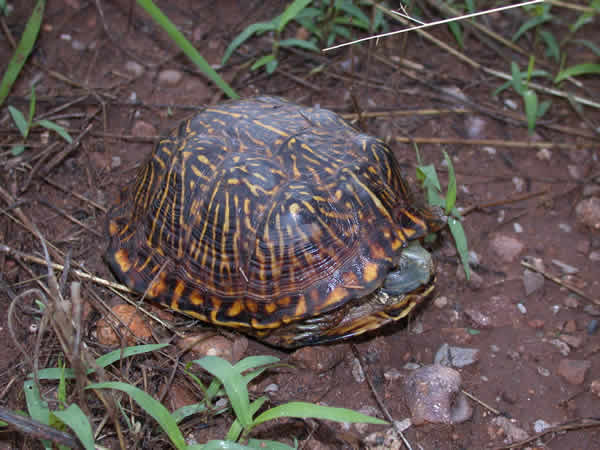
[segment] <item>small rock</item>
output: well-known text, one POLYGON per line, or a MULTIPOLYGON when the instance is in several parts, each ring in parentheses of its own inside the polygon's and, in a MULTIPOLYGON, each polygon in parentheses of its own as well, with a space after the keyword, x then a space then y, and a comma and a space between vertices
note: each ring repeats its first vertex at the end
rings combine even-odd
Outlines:
POLYGON ((587 333, 590 335, 594 335, 597 331, 599 326, 599 321, 596 319, 592 319, 588 324, 587 329, 587 333))
POLYGON ((574 274, 579 272, 579 269, 563 262, 559 260, 553 259, 552 262, 554 265, 561 269, 562 272, 566 274, 574 274))
POLYGON ((151 329, 144 315, 134 306, 127 304, 119 304, 111 308, 112 313, 121 321, 117 321, 112 315, 108 315, 104 318, 99 320, 96 327, 96 335, 99 343, 108 346, 116 346, 121 344, 121 337, 117 335, 114 329, 117 329, 128 345, 134 345, 136 342, 136 338, 143 339, 149 339, 152 335, 151 329))
POLYGON ((536 153, 536 157, 540 160, 546 160, 546 161, 550 160, 552 156, 552 152, 548 149, 546 148, 542 148, 536 153))
POLYGON ((277 384, 273 383, 271 383, 264 388, 264 392, 266 393, 277 392, 279 391, 279 387, 277 384))
POLYGON ((523 250, 525 246, 520 240, 508 235, 498 233, 491 239, 490 244, 492 251, 503 261, 509 263, 514 261, 523 250))
POLYGON ((354 358, 352 361, 352 366, 351 370, 353 377, 358 384, 363 383, 365 380, 365 375, 360 362, 358 358, 354 358))
POLYGON ((189 335, 182 339, 180 345, 190 349, 190 350, 196 357, 213 356, 217 356, 227 360, 233 363, 233 353, 232 349, 233 345, 232 341, 221 335, 212 335, 209 333, 196 333, 198 334, 189 335))
POLYGON ((535 329, 540 329, 544 327, 545 323, 545 321, 540 319, 533 319, 529 321, 528 322, 528 326, 535 329))
POLYGON ((546 429, 551 427, 551 425, 541 419, 539 419, 534 422, 533 427, 535 433, 540 433, 544 431, 546 429))
POLYGON ((490 155, 495 156, 497 152, 496 148, 488 146, 486 146, 481 149, 490 155))
POLYGON ((395 381, 396 381, 403 376, 402 372, 395 368, 393 368, 386 371, 385 371, 383 375, 385 380, 394 382, 395 381))
POLYGON ((516 233, 521 233, 523 232, 523 228, 519 223, 515 222, 513 224, 513 229, 515 232, 516 233))
POLYGON ((505 443, 507 444, 511 444, 515 442, 521 441, 529 438, 529 435, 526 431, 519 427, 509 419, 505 417, 501 416, 497 416, 492 419, 491 423, 501 428, 506 436, 505 443))
POLYGON ((144 70, 145 70, 143 66, 135 61, 129 60, 125 65, 125 70, 129 73, 135 77, 139 77, 144 74, 144 70))
POLYGON ((569 345, 568 346, 572 348, 577 349, 581 347, 583 343, 583 337, 579 336, 567 335, 561 335, 560 340, 564 342, 569 345))
POLYGON ((522 278, 525 291, 525 295, 528 296, 537 291, 541 289, 544 285, 544 276, 541 274, 528 269, 524 269, 522 278))
POLYGON ((407 430, 412 424, 410 418, 408 418, 402 421, 394 421, 395 426, 390 428, 384 432, 381 431, 375 432, 367 436, 364 440, 367 450, 400 450, 404 448, 404 443, 398 435, 396 429, 403 431, 407 430))
POLYGON ((566 233, 570 233, 572 231, 572 227, 568 224, 564 223, 559 223, 558 226, 560 230, 566 233))
POLYGON ((159 84, 166 86, 176 86, 180 82, 183 77, 183 75, 181 71, 173 69, 167 69, 161 71, 158 76, 158 80, 159 84))
POLYGON ((436 307, 441 309, 447 306, 448 304, 448 298, 445 296, 440 296, 435 299, 434 302, 433 302, 436 307))
POLYGON ((486 122, 483 118, 475 116, 468 116, 465 121, 466 129, 467 134, 469 138, 476 138, 481 136, 486 124, 486 122))
POLYGON ((504 222, 505 218, 505 209, 504 211, 503 209, 498 212, 497 222, 500 223, 504 222))
POLYGON ((543 367, 539 366, 537 369, 538 373, 542 376, 547 377, 551 374, 549 370, 543 367))
POLYGON ((559 312, 561 308, 560 305, 552 305, 551 307, 551 311, 555 316, 559 312))
POLYGON ((137 120, 134 124, 131 132, 133 136, 140 137, 154 137, 157 135, 157 131, 155 127, 151 124, 142 120, 137 120))
POLYGON ((479 350, 472 348, 454 347, 450 346, 445 342, 437 351, 434 357, 434 363, 449 367, 454 367, 461 368, 473 364, 479 360, 479 350))
POLYGON ((517 308, 522 314, 526 314, 527 312, 527 308, 521 303, 517 303, 517 308))
POLYGON ((596 317, 600 316, 600 307, 596 306, 597 305, 588 304, 583 308, 584 312, 585 312, 590 315, 596 317))
POLYGON ((600 378, 593 380, 590 384, 590 391, 599 397, 600 397, 600 378))
POLYGON ((569 347, 566 343, 561 340, 557 339, 553 339, 549 341, 549 343, 555 346, 563 356, 568 356, 570 352, 570 348, 569 347))
POLYGON ((501 399, 510 404, 514 404, 519 400, 515 391, 502 391, 500 395, 501 399))
POLYGON ((566 307, 575 309, 579 307, 580 306, 580 302, 574 297, 573 296, 569 296, 565 298, 564 302, 563 302, 566 307))
POLYGON ((472 308, 466 308, 464 311, 465 315, 479 328, 489 328, 492 322, 491 317, 487 315, 479 310, 472 308))
POLYGON ((577 205, 575 209, 576 215, 577 220, 582 224, 591 228, 598 230, 600 229, 600 197, 591 197, 580 201, 577 205))
POLYGON ((575 321, 571 319, 571 320, 566 321, 564 324, 562 331, 566 333, 575 333, 577 330, 577 326, 575 321))
POLYGON ((456 370, 439 365, 432 365, 423 367, 414 371, 405 379, 404 388, 407 403, 412 415, 411 420, 414 425, 420 425, 428 422, 433 423, 456 424, 468 420, 472 415, 473 410, 466 397, 461 391, 461 376, 456 370))
POLYGON ((413 362, 406 362, 408 363, 404 364, 403 369, 408 370, 414 370, 420 368, 421 366, 420 364, 413 362))
POLYGON ((491 344, 490 347, 490 351, 493 353, 498 353, 500 351, 500 347, 494 344, 491 344))
POLYGON ((589 260, 595 262, 599 262, 600 260, 600 251, 595 250, 591 252, 590 253, 588 256, 589 260))
POLYGON ((587 360, 580 360, 562 359, 559 364, 558 370, 558 374, 560 375, 568 382, 575 385, 579 385, 583 383, 585 378, 586 373, 591 366, 591 361, 587 360))
POLYGON ((514 176, 512 179, 513 183, 515 187, 515 191, 520 193, 521 191, 522 193, 525 187, 525 181, 523 178, 514 176))
POLYGON ((115 169, 121 166, 122 161, 120 156, 112 156, 111 159, 111 168, 114 169, 115 169))
POLYGON ((297 350, 290 355, 290 362, 295 363, 304 368, 320 373, 327 371, 333 368, 343 361, 350 348, 345 344, 326 347, 326 352, 323 347, 315 346, 304 347, 297 350))
POLYGON ((81 51, 85 50, 87 46, 81 41, 77 39, 73 39, 71 43, 73 49, 77 51, 81 51))
POLYGON ((580 180, 582 177, 581 171, 579 167, 575 165, 568 165, 567 168, 568 172, 571 177, 572 178, 576 180, 580 180))
POLYGON ((517 103, 514 100, 510 99, 504 99, 504 103, 508 108, 512 110, 516 110, 518 107, 517 103))
POLYGON ((480 261, 481 259, 477 252, 473 251, 475 250, 470 250, 468 253, 468 261, 470 266, 472 266, 476 267, 480 265, 480 261))

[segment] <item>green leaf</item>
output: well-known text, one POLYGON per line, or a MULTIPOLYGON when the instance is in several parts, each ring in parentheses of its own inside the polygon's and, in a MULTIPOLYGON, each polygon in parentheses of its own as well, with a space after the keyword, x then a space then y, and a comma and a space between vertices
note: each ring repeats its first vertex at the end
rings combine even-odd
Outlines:
POLYGON ((134 386, 120 382, 104 382, 89 385, 85 389, 115 389, 126 393, 148 414, 154 418, 162 429, 169 437, 174 446, 178 449, 182 449, 186 448, 186 443, 182 433, 179 429, 175 419, 163 405, 151 396, 142 390, 134 386))
POLYGON ((573 42, 584 45, 585 46, 591 50, 597 57, 600 57, 600 47, 599 47, 592 42, 588 40, 574 40, 573 42))
POLYGON ((589 23, 592 23, 594 18, 594 13, 586 13, 588 12, 581 14, 578 18, 573 24, 569 26, 569 29, 571 33, 575 33, 583 26, 589 23))
POLYGON ((531 29, 536 27, 551 20, 552 20, 553 16, 548 13, 544 13, 544 14, 534 17, 521 25, 521 26, 513 36, 512 39, 513 41, 517 41, 523 34, 531 29))
POLYGON ((278 65, 278 61, 275 59, 274 59, 266 63, 266 70, 268 74, 272 74, 274 72, 278 65))
POLYGON ((281 33, 289 21, 295 19, 296 16, 311 3, 312 0, 294 0, 285 10, 281 15, 278 22, 277 27, 277 32, 281 33))
POLYGON ((558 83, 569 77, 573 76, 595 74, 600 74, 600 64, 586 63, 583 64, 575 65, 561 71, 557 76, 554 81, 554 83, 558 83))
POLYGON ((542 102, 541 102, 539 106, 537 114, 537 118, 539 119, 543 117, 551 105, 551 101, 550 100, 546 100, 542 102))
POLYGON ((349 24, 365 29, 369 28, 370 19, 360 8, 352 3, 352 1, 340 0, 336 0, 335 6, 340 10, 346 13, 350 16, 351 20, 349 24))
POLYGON ((553 34, 545 30, 540 30, 540 36, 546 44, 547 51, 546 49, 546 55, 554 59, 558 63, 560 59, 560 48, 553 34))
POLYGON ((26 149, 26 145, 24 144, 18 144, 11 147, 11 154, 16 157, 17 156, 21 155, 25 150, 26 149))
POLYGON ((447 215, 451 212, 454 207, 456 202, 457 192, 457 185, 456 180, 455 173, 451 159, 445 150, 443 154, 448 167, 448 184, 446 198, 445 206, 445 210, 447 215))
POLYGON ((35 114, 36 104, 36 98, 35 89, 33 86, 31 89, 29 112, 28 123, 30 127, 33 120, 33 118, 35 114))
POLYGON ((463 37, 462 28, 458 22, 450 22, 449 24, 448 22, 448 27, 452 33, 458 44, 461 49, 464 49, 464 42, 463 37))
POLYGON ((261 67, 266 65, 270 62, 275 60, 275 55, 271 53, 272 54, 265 55, 261 57, 256 61, 253 64, 250 69, 255 70, 261 67))
POLYGON ((538 101, 537 94, 532 89, 528 89, 524 92, 523 97, 525 108, 525 112, 527 120, 529 133, 532 134, 533 133, 538 115, 538 101))
MULTIPOLYGON (((238 418, 232 424, 226 436, 226 439, 232 441, 237 441, 243 429, 243 428, 238 418)), ((250 414, 252 418, 266 401, 268 397, 262 396, 264 397, 260 397, 250 404, 250 414)), ((250 428, 254 426, 253 423, 250 428)))
POLYGON ((24 116, 19 110, 9 105, 8 109, 14 123, 25 140, 28 136, 29 130, 29 125, 24 116))
POLYGON ((238 94, 227 84, 211 66, 197 51, 193 46, 177 28, 162 12, 151 0, 137 0, 137 2, 153 19, 157 23, 166 31, 169 36, 191 61, 198 66, 201 71, 211 80, 229 97, 233 99, 239 98, 238 94))
POLYGON ((292 39, 286 39, 279 42, 279 47, 298 47, 307 50, 316 52, 320 52, 319 48, 314 42, 304 40, 291 38, 292 39))
MULTIPOLYGON (((197 448, 199 450, 253 450, 253 447, 248 446, 229 441, 223 440, 211 440, 204 444, 199 446, 191 446, 187 449, 197 448)), ((264 448, 269 448, 268 446, 264 448)))
MULTIPOLYGON (((143 345, 127 347, 121 351, 121 349, 110 352, 96 359, 96 364, 100 367, 104 368, 123 358, 160 350, 170 344, 149 344, 147 345, 143 345)), ((38 378, 41 380, 58 380, 61 376, 62 369, 56 368, 46 368, 48 369, 43 369, 38 372, 38 378)), ((65 378, 69 379, 75 377, 74 371, 71 369, 65 369, 64 374, 65 378)), ((94 373, 97 369, 87 369, 87 375, 94 373)), ((33 378, 33 373, 28 374, 28 378, 33 378)))
POLYGON ((511 62, 512 85, 514 90, 521 95, 523 94, 522 76, 518 66, 515 62, 511 62))
POLYGON ((55 123, 48 120, 41 120, 35 123, 35 124, 43 127, 50 130, 54 131, 61 136, 64 140, 70 144, 73 140, 68 132, 61 126, 55 123))
POLYGON ((264 22, 262 23, 254 23, 249 26, 233 40, 227 48, 224 54, 222 61, 222 65, 225 64, 236 49, 254 34, 260 34, 267 31, 276 31, 276 26, 274 22, 264 22))
POLYGON ((214 356, 207 356, 194 362, 202 367, 202 368, 218 378, 223 385, 236 416, 240 421, 244 429, 248 429, 252 422, 252 418, 250 414, 250 406, 247 388, 239 371, 235 370, 229 362, 221 358, 214 356))
POLYGON ((335 421, 339 422, 362 423, 367 423, 383 425, 389 424, 387 422, 349 409, 332 407, 317 405, 305 402, 292 402, 269 409, 259 415, 254 421, 253 425, 257 425, 272 420, 285 417, 304 418, 311 418, 335 421))
POLYGON ((26 25, 16 50, 10 60, 6 70, 0 83, 0 104, 1 106, 9 93, 11 88, 18 76, 33 48, 37 38, 45 9, 45 0, 38 0, 34 9, 26 25))
POLYGON ((191 416, 196 414, 203 413, 207 412, 207 408, 205 404, 201 403, 195 403, 197 404, 187 405, 179 408, 172 413, 173 418, 175 419, 176 423, 178 423, 191 416))
POLYGON ((70 428, 71 428, 85 448, 87 450, 94 450, 95 448, 94 435, 89 420, 77 404, 71 404, 65 411, 55 411, 51 413, 70 428))
MULTIPOLYGON (((31 418, 45 425, 50 426, 50 411, 47 403, 41 397, 38 387, 33 380, 26 380, 23 385, 28 412, 31 418)), ((41 440, 46 449, 50 450, 52 449, 52 445, 50 441, 45 439, 41 440)))
POLYGON ((466 235, 463 227, 460 221, 453 217, 448 217, 448 225, 452 235, 455 241, 456 248, 462 263, 465 274, 468 281, 470 278, 470 271, 468 253, 468 248, 466 235))

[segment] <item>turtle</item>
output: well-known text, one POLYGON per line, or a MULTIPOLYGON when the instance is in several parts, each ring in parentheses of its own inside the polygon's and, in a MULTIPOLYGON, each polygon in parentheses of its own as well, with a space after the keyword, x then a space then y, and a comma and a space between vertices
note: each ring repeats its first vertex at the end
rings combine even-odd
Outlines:
POLYGON ((115 276, 130 288, 174 310, 217 326, 238 330, 272 346, 289 348, 333 342, 359 335, 405 317, 431 293, 435 285, 435 265, 431 255, 421 244, 423 236, 444 226, 444 215, 416 200, 390 147, 381 140, 359 131, 334 112, 320 107, 305 107, 278 97, 265 96, 231 101, 205 108, 172 130, 167 137, 159 141, 131 184, 122 189, 120 199, 108 212, 109 245, 105 257, 115 276))

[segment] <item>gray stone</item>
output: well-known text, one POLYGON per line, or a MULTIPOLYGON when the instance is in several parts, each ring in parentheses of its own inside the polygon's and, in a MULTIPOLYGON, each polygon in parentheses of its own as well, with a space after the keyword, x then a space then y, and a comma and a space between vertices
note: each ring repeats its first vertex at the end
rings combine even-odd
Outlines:
POLYGON ((183 77, 183 73, 181 71, 173 69, 167 69, 160 72, 158 76, 158 81, 160 85, 167 86, 176 86, 181 81, 183 77))
POLYGON ((593 229, 600 230, 600 197, 591 197, 580 201, 577 205, 575 209, 577 219, 580 223, 593 229))
POLYGON ((525 269, 523 272, 522 278, 525 291, 525 295, 528 296, 537 291, 541 289, 544 285, 544 276, 540 273, 525 269))
POLYGON ((509 263, 514 262, 515 260, 523 250, 525 246, 521 241, 509 235, 498 233, 491 239, 490 244, 492 251, 503 261, 509 263))

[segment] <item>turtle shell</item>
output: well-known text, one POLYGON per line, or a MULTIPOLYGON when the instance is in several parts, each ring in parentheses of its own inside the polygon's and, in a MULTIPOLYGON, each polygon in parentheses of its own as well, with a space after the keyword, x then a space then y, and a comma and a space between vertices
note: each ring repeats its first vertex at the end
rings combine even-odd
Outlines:
MULTIPOLYGON (((357 334, 381 325, 337 327, 349 314, 345 307, 378 291, 389 272, 397 266, 407 241, 422 238, 437 219, 422 208, 416 208, 393 152, 382 141, 360 132, 329 110, 299 106, 279 98, 263 97, 225 103, 207 108, 172 131, 168 137, 159 142, 133 182, 122 194, 122 201, 109 212, 110 241, 106 257, 115 275, 131 288, 195 318, 221 326, 235 328, 273 344, 286 347, 316 343, 357 334)), ((395 306, 394 317, 414 305, 426 289, 422 288, 417 296, 395 306)), ((370 307, 363 315, 374 315, 370 307)))

